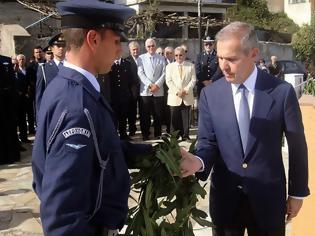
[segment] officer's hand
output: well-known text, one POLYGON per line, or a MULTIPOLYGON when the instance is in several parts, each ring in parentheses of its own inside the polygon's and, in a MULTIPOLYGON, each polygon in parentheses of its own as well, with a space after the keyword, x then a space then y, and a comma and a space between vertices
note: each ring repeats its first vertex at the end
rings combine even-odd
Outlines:
POLYGON ((289 221, 293 218, 297 216, 299 211, 301 208, 303 203, 303 199, 297 199, 289 196, 287 200, 287 213, 286 211, 287 216, 286 220, 289 221))
POLYGON ((194 174, 202 168, 202 164, 200 160, 192 154, 188 152, 183 148, 180 149, 180 150, 182 157, 182 158, 180 166, 182 177, 186 177, 194 174))

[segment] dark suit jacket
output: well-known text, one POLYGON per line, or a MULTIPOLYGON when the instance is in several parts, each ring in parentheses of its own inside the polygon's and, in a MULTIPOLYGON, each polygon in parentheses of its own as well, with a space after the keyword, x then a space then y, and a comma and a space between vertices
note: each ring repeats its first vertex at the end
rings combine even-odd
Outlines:
POLYGON ((200 96, 199 113, 198 142, 196 155, 203 159, 205 166, 205 171, 198 174, 200 178, 206 179, 212 168, 210 198, 210 214, 215 224, 225 224, 231 222, 234 213, 239 206, 240 197, 243 191, 248 196, 255 218, 259 226, 264 229, 269 229, 284 223, 286 207, 286 180, 282 157, 281 146, 283 133, 285 133, 289 148, 289 166, 288 195, 305 197, 309 194, 308 179, 307 149, 299 105, 293 87, 286 82, 278 79, 258 69, 258 74, 255 89, 255 95, 248 142, 245 154, 243 154, 242 147, 234 105, 231 84, 224 79, 218 81, 212 85, 203 89, 200 96))
POLYGON ((133 93, 133 89, 132 88, 136 86, 138 76, 134 73, 130 61, 127 60, 122 58, 120 63, 119 65, 113 64, 109 73, 110 84, 111 98, 111 103, 119 103, 124 102, 129 103, 131 98, 132 99, 137 95, 133 93))
POLYGON ((130 54, 125 60, 129 62, 131 67, 131 75, 132 79, 134 82, 132 86, 132 90, 133 98, 137 100, 140 95, 140 79, 138 75, 138 66, 132 56, 130 54))
POLYGON ((48 62, 42 65, 44 66, 38 66, 36 84, 36 113, 38 113, 40 106, 42 97, 45 90, 48 85, 58 73, 59 70, 54 60, 52 60, 48 62), (45 73, 45 78, 44 80, 43 69, 45 73), (46 78, 46 82, 45 80, 46 78))

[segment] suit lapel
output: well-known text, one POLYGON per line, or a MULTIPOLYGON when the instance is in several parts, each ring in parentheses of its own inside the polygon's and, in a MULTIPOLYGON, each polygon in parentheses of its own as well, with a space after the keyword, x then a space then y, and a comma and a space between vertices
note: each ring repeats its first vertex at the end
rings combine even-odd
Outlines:
POLYGON ((269 95, 269 91, 273 89, 272 84, 268 79, 264 77, 260 70, 258 70, 257 78, 255 88, 255 95, 254 99, 252 116, 250 124, 249 132, 248 141, 245 154, 245 158, 248 159, 250 153, 253 148, 254 147, 257 140, 258 131, 256 130, 259 130, 259 125, 261 120, 266 120, 274 102, 274 99, 269 95))

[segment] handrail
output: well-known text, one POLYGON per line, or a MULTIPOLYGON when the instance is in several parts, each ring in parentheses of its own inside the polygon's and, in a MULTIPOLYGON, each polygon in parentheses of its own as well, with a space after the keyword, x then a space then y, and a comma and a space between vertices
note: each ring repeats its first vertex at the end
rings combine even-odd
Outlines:
POLYGON ((41 22, 54 15, 56 14, 54 13, 53 13, 49 15, 31 24, 25 27, 25 29, 27 29, 35 25, 36 25, 41 22))
POLYGON ((304 81, 301 83, 293 87, 296 88, 297 88, 303 85, 312 80, 315 80, 315 78, 311 77, 310 78, 305 81, 304 81))

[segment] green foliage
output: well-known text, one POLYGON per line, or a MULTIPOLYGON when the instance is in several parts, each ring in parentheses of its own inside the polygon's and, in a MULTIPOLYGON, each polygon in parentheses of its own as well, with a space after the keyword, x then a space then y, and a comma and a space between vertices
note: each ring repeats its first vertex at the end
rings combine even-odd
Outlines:
MULTIPOLYGON (((207 214, 201 210, 196 208, 196 204, 198 201, 198 197, 204 198, 206 195, 205 186, 201 186, 194 176, 181 178, 180 165, 181 157, 179 144, 175 133, 168 137, 163 137, 161 142, 156 146, 153 154, 138 156, 136 159, 133 167, 139 169, 139 171, 131 173, 132 181, 132 190, 139 194, 139 199, 134 199, 136 202, 136 206, 130 209, 128 216, 127 227, 125 235, 150 236, 194 236, 193 230, 192 221, 196 221, 199 225, 211 227, 212 223, 206 220, 207 214)), ((191 145, 190 151, 194 149, 194 144, 191 145)))
POLYGON ((306 65, 310 65, 315 57, 315 30, 314 26, 307 25, 303 25, 298 32, 297 32, 293 35, 292 42, 293 49, 295 50, 296 54, 296 58, 300 60, 305 62, 306 65))
POLYGON ((257 28, 268 30, 273 30, 279 32, 288 33, 292 33, 296 32, 299 28, 285 13, 276 13, 274 14, 269 11, 266 0, 239 0, 237 5, 229 9, 226 16, 232 21, 244 21, 249 23, 253 25, 257 28))
POLYGON ((313 78, 309 80, 307 80, 309 81, 305 84, 303 92, 305 94, 311 95, 315 96, 315 79, 313 78))

